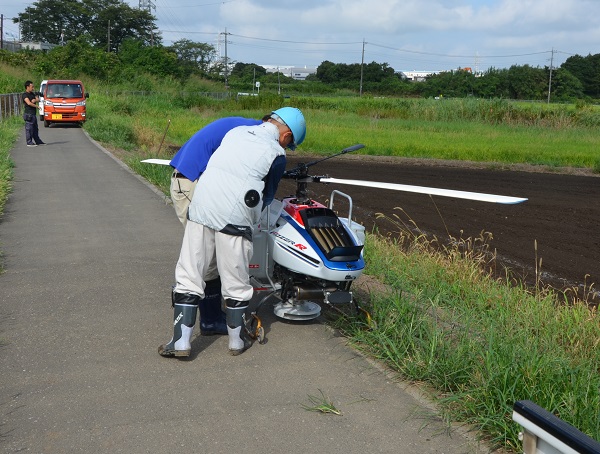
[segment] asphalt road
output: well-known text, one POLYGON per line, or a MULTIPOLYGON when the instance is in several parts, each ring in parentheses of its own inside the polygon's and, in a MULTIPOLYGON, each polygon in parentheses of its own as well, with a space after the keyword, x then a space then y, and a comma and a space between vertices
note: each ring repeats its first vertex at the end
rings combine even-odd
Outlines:
POLYGON ((398 382, 350 348, 322 323, 299 324, 276 321, 268 309, 262 312, 268 343, 254 346, 238 358, 227 354, 227 337, 195 337, 190 360, 164 359, 157 354, 157 347, 171 337, 172 312, 169 295, 183 231, 171 207, 159 195, 88 138, 80 128, 54 126, 40 131, 45 147, 27 148, 22 136, 11 152, 16 165, 13 191, 0 224, 0 237, 4 274, 0 275, 0 451, 4 453, 156 453, 191 452, 225 453, 388 452, 457 454, 479 452, 476 444, 456 429, 447 430, 414 388, 398 382), (310 404, 308 396, 319 396, 321 390, 344 415, 330 415, 306 411, 301 404, 310 404))

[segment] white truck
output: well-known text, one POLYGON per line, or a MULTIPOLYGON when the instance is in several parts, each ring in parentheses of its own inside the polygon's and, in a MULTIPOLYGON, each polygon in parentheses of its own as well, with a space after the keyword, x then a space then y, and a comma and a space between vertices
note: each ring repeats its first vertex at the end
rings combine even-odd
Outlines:
POLYGON ((39 117, 40 121, 44 121, 44 94, 48 80, 43 80, 40 85, 40 89, 39 91, 41 94, 39 98, 38 111, 39 109, 39 117))

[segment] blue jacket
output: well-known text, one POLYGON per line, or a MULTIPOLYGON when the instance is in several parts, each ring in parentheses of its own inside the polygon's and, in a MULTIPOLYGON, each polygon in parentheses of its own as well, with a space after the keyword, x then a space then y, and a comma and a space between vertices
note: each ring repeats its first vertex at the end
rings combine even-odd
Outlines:
POLYGON ((242 126, 252 126, 261 124, 262 120, 257 120, 240 117, 226 117, 212 122, 207 125, 194 134, 180 149, 171 160, 170 165, 192 182, 197 180, 201 174, 206 168, 208 162, 213 153, 220 145, 225 134, 235 127, 242 126))

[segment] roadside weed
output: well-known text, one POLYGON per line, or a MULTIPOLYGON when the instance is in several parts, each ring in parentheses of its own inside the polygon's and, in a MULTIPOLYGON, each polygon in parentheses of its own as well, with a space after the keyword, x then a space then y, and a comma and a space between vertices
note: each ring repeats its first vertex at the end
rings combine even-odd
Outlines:
POLYGON ((310 405, 302 404, 303 408, 308 411, 327 413, 338 415, 342 415, 341 411, 337 409, 331 400, 327 397, 325 395, 319 388, 320 396, 307 395, 310 402, 310 405))

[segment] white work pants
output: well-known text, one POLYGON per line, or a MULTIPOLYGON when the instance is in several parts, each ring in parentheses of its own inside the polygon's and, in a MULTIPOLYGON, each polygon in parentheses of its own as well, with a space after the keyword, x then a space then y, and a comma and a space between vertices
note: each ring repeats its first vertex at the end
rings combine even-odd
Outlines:
POLYGON ((203 298, 204 294, 205 282, 220 276, 222 294, 224 298, 240 301, 249 301, 253 295, 253 287, 249 282, 249 264, 253 251, 252 242, 240 236, 234 236, 218 232, 201 224, 189 221, 186 226, 181 250, 175 273, 176 281, 175 292, 195 294, 203 298), (215 258, 217 272, 215 272, 215 258))

